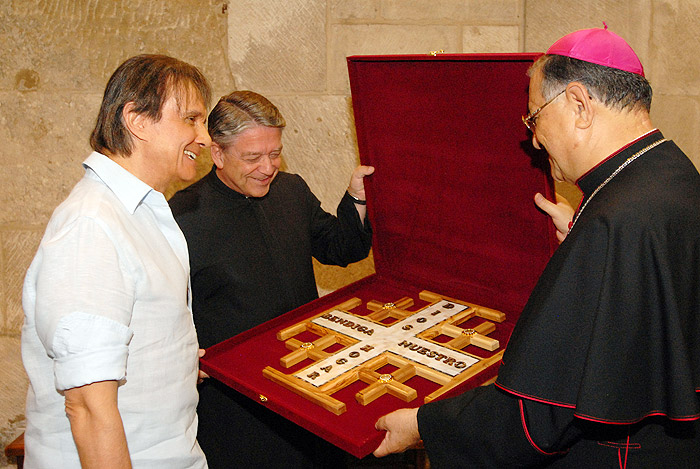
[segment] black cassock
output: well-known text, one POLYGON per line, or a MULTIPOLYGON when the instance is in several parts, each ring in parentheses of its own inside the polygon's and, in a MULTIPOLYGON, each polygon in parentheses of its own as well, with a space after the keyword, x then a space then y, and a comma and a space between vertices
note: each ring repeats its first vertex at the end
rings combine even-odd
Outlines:
POLYGON ((592 199, 590 195, 628 159, 664 137, 657 130, 631 143, 581 177, 578 184, 584 195, 579 219, 549 262, 522 313, 507 346, 496 385, 474 390, 454 398, 423 406, 419 411, 419 428, 434 468, 457 467, 700 467, 700 176, 691 162, 673 142, 666 141, 640 155, 606 183, 592 199))
MULTIPOLYGON (((322 263, 342 266, 364 259, 370 251, 372 233, 368 222, 362 223, 350 197, 346 193, 337 208, 338 218, 325 212, 302 178, 296 175, 280 172, 272 183, 268 194, 260 198, 248 198, 224 185, 213 170, 203 179, 176 194, 170 201, 173 213, 187 240, 190 258, 194 319, 201 348, 206 348, 318 298, 312 263, 312 256, 322 263)), ((248 467, 313 467, 330 466, 343 460, 344 454, 319 438, 215 380, 207 380, 200 387, 198 439, 211 468, 248 467)))

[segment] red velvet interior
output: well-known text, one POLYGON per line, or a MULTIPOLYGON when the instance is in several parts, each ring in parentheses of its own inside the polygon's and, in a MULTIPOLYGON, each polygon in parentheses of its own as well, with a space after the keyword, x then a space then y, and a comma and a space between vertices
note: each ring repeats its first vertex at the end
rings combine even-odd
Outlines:
MULTIPOLYGON (((376 174, 367 179, 368 209, 374 230, 373 250, 377 275, 373 275, 208 349, 201 369, 260 403, 260 395, 267 397, 266 406, 360 458, 374 450, 384 435, 373 428, 377 417, 401 407, 422 405, 425 396, 438 386, 416 377, 407 383, 418 390, 418 398, 407 404, 393 396, 384 396, 364 407, 356 403, 353 394, 367 385, 358 382, 333 395, 347 404, 347 411, 338 416, 264 378, 261 371, 268 365, 289 374, 310 363, 304 362, 288 370, 279 365, 279 359, 290 351, 276 337, 277 331, 353 297, 361 298, 363 305, 352 312, 367 314, 364 304, 371 299, 389 303, 407 295, 415 300, 414 311, 425 305, 417 296, 424 289, 503 311, 508 317, 490 336, 506 343, 519 313, 557 242, 549 218, 536 209, 531 198, 538 190, 551 198, 553 191, 544 155, 530 151, 529 136, 519 117, 527 110, 527 69, 537 55, 476 55, 352 57, 348 60, 358 142, 362 163, 376 166, 376 174)), ((490 367, 445 397, 478 385, 496 375, 497 366, 490 367)), ((484 352, 471 347, 468 352, 481 356, 484 352)))
MULTIPOLYGON (((352 297, 360 298, 364 303, 350 312, 364 316, 370 312, 365 307, 366 301, 377 300, 383 303, 394 301, 406 296, 414 298, 415 306, 406 309, 417 310, 428 304, 418 299, 418 293, 424 289, 408 285, 402 285, 380 279, 377 275, 373 275, 221 343, 209 348, 201 361, 201 369, 240 392, 259 402, 261 394, 268 399, 262 404, 357 457, 363 457, 375 450, 384 435, 374 429, 374 424, 380 416, 402 407, 417 407, 423 403, 425 396, 436 390, 439 386, 418 376, 405 383, 418 390, 418 397, 408 404, 392 396, 385 395, 365 406, 356 403, 354 394, 365 387, 365 383, 357 382, 336 393, 333 397, 346 403, 347 411, 339 416, 265 378, 261 373, 266 366, 271 366, 287 374, 294 373, 311 362, 303 362, 288 369, 279 365, 279 359, 290 352, 276 337, 278 331, 307 317, 331 308, 352 297)), ((493 366, 469 380, 460 388, 444 395, 449 396, 480 384, 496 375, 497 367, 493 366)), ((505 343, 512 330, 512 322, 499 325, 496 331, 488 335, 505 343)), ((471 346, 464 351, 480 356, 491 354, 471 346)), ((306 340, 300 335, 299 340, 306 340)))
POLYGON ((359 150, 362 162, 376 166, 376 173, 366 181, 369 203, 368 208, 376 235, 373 246, 377 275, 417 285, 433 285, 445 294, 501 309, 520 311, 556 244, 548 217, 537 210, 531 199, 537 190, 551 197, 552 187, 543 153, 533 151, 528 132, 520 118, 527 110, 528 69, 536 55, 530 54, 504 55, 481 55, 354 57, 348 58, 359 150))

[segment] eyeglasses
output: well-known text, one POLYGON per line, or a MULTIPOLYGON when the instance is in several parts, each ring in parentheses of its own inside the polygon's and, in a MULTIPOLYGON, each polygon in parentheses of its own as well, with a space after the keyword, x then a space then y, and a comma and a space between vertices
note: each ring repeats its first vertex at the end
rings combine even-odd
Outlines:
POLYGON ((522 116, 522 121, 530 131, 534 132, 536 127, 536 120, 539 113, 547 106, 551 103, 562 94, 563 94, 565 90, 563 90, 549 100, 544 104, 534 111, 526 115, 522 116))

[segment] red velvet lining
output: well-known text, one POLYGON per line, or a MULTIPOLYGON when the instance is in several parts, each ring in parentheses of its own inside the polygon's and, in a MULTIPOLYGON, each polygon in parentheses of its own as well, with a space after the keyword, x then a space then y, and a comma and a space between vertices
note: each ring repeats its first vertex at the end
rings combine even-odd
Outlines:
POLYGON ((400 56, 389 59, 382 57, 352 57, 348 58, 359 149, 362 163, 376 166, 375 174, 367 179, 368 209, 376 234, 373 249, 378 276, 418 285, 434 285, 446 294, 498 308, 519 311, 524 305, 539 275, 556 245, 548 217, 537 210, 531 198, 537 190, 552 199, 552 185, 546 168, 546 155, 533 151, 528 132, 519 117, 527 108, 528 67, 536 56, 532 54, 509 55, 400 56))
MULTIPOLYGON (((536 281, 557 244, 553 228, 547 216, 537 210, 531 198, 538 191, 553 200, 553 189, 544 153, 534 152, 520 117, 527 109, 527 69, 537 54, 352 57, 348 59, 359 150, 362 163, 376 166, 376 174, 367 179, 368 211, 374 230, 373 250, 377 274, 371 276, 208 349, 201 369, 256 401, 265 395, 264 405, 360 458, 375 450, 384 435, 373 428, 378 417, 399 408, 420 406, 437 385, 417 377, 407 383, 418 390, 418 398, 408 404, 392 396, 384 396, 364 407, 355 403, 354 394, 366 384, 354 384, 332 396, 347 403, 347 412, 336 415, 262 377, 263 368, 270 365, 288 374, 292 371, 279 366, 279 358, 289 352, 276 337, 277 331, 356 296, 364 302, 357 314, 367 314, 363 304, 371 299, 389 303, 408 295, 416 301, 413 311, 425 305, 417 296, 423 289, 503 311, 508 319, 490 335, 505 344, 536 281)), ((497 375, 497 363, 443 396, 456 395, 497 375)))
MULTIPOLYGON (((358 382, 336 393, 333 397, 347 403, 347 411, 340 415, 336 415, 268 380, 262 374, 262 370, 269 365, 289 375, 304 365, 298 365, 289 369, 279 366, 279 358, 289 353, 282 341, 277 340, 276 335, 279 330, 295 323, 306 317, 320 313, 352 297, 363 299, 363 305, 351 311, 357 314, 369 314, 364 305, 369 300, 388 302, 407 296, 415 299, 415 306, 406 309, 417 310, 428 304, 418 299, 418 294, 423 288, 407 285, 398 285, 373 275, 221 343, 209 348, 201 361, 201 369, 210 375, 260 403, 259 395, 264 395, 268 400, 261 404, 315 433, 357 457, 363 457, 375 450, 384 435, 374 429, 374 424, 380 416, 402 407, 416 407, 424 403, 424 398, 438 387, 435 383, 416 377, 405 383, 418 390, 418 396, 414 401, 406 403, 392 396, 383 396, 366 406, 357 405, 353 394, 368 385, 358 382)), ((497 366, 492 366, 466 382, 463 386, 443 395, 451 396, 478 385, 496 375, 497 366)), ((512 332, 512 324, 508 322, 497 326, 497 330, 488 335, 505 343, 512 332)))

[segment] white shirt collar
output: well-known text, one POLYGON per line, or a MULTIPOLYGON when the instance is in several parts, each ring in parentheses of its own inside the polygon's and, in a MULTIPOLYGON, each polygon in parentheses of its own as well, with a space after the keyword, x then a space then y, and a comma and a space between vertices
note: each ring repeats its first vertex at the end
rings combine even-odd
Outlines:
POLYGON ((129 212, 133 214, 138 206, 146 197, 154 189, 121 166, 113 160, 105 155, 98 152, 92 152, 83 163, 83 166, 92 170, 117 197, 129 212))

